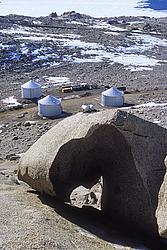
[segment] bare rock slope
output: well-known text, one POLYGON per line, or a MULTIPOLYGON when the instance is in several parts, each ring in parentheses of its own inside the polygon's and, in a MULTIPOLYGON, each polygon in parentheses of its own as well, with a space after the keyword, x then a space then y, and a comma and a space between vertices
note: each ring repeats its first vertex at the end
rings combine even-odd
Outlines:
MULTIPOLYGON (((159 205, 158 194, 166 172, 166 168, 164 162, 167 150, 167 130, 154 124, 123 111, 108 110, 87 115, 79 113, 77 115, 67 118, 51 129, 34 144, 21 159, 18 171, 18 177, 40 192, 44 192, 51 195, 55 195, 65 200, 69 200, 71 192, 77 187, 81 185, 91 188, 102 175, 104 184, 101 201, 101 209, 108 215, 115 218, 116 217, 128 223, 148 232, 157 233, 159 226, 161 234, 161 220, 158 219, 164 215, 164 210, 156 214, 156 210, 159 205)), ((167 224, 163 226, 163 231, 167 229, 167 224)))

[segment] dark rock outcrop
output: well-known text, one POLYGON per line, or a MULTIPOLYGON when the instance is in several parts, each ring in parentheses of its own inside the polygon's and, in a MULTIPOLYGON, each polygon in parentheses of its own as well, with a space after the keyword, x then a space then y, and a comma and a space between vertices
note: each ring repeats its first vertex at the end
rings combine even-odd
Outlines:
POLYGON ((56 18, 58 16, 56 12, 52 12, 49 16, 49 17, 54 18, 56 18))

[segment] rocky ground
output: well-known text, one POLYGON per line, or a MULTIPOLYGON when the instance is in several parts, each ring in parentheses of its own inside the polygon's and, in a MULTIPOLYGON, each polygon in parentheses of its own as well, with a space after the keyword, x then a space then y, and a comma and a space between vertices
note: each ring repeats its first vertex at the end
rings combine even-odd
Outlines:
MULTIPOLYGON (((101 227, 103 223, 95 224, 96 218, 89 224, 82 209, 75 211, 69 207, 62 207, 63 205, 54 204, 54 201, 39 197, 27 186, 16 179, 17 163, 21 154, 25 152, 36 140, 55 124, 69 115, 79 112, 82 103, 93 103, 97 110, 103 109, 100 104, 100 93, 105 89, 111 86, 121 86, 126 87, 125 102, 125 110, 161 126, 167 128, 167 46, 167 18, 129 17, 120 17, 116 19, 102 18, 94 18, 72 12, 57 17, 54 13, 47 17, 36 18, 12 15, 0 17, 0 145, 0 180, 1 210, 0 249, 6 249, 128 249, 140 249, 147 243, 140 239, 133 242, 133 237, 125 234, 120 234, 114 229, 101 227), (51 94, 62 97, 62 104, 65 116, 55 120, 38 118, 36 103, 21 99, 20 85, 31 79, 36 80, 42 84, 44 95, 51 94), (96 84, 97 88, 84 91, 62 94, 58 88, 63 84, 77 85, 85 82, 90 86, 96 84), (12 107, 11 97, 21 104, 21 108, 17 109, 12 107), (78 215, 83 218, 83 222, 76 220, 78 215), (55 207, 60 207, 59 211, 54 212, 55 207), (63 211, 72 216, 67 216, 63 211), (120 242, 120 246, 114 245, 120 242), (111 233, 105 232, 110 229, 111 233), (59 214, 63 215, 63 219, 59 214)), ((73 204, 80 205, 80 197, 74 191, 73 196, 73 204)), ((92 216, 91 211, 88 218, 92 216)))

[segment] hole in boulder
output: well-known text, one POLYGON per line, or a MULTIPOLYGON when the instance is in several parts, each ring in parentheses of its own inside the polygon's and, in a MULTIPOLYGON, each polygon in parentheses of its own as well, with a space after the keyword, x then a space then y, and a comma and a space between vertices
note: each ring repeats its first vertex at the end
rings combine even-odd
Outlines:
POLYGON ((101 204, 102 186, 102 176, 98 181, 91 189, 80 186, 73 190, 70 196, 70 200, 72 205, 78 207, 88 206, 92 206, 100 210, 101 208, 101 204))

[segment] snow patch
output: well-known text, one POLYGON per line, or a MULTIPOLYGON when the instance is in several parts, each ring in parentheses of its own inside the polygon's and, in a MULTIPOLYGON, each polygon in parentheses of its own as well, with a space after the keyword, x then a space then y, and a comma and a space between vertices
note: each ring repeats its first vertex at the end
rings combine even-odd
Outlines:
POLYGON ((146 103, 132 106, 128 107, 122 107, 118 109, 133 109, 148 108, 152 108, 163 107, 167 107, 167 103, 160 103, 148 102, 150 103, 146 103))
POLYGON ((163 46, 161 47, 166 47, 167 45, 167 41, 166 39, 162 39, 149 35, 139 34, 135 34, 128 37, 133 40, 134 40, 135 44, 133 45, 127 46, 129 47, 124 47, 120 46, 116 49, 118 52, 131 53, 145 52, 145 51, 153 49, 154 47, 163 46))
POLYGON ((98 57, 100 56, 94 56, 96 57, 88 58, 77 58, 75 57, 73 58, 75 63, 96 63, 104 61, 101 59, 103 58, 98 57))
POLYGON ((83 49, 81 48, 90 49, 96 49, 103 48, 105 47, 96 43, 82 42, 84 41, 76 40, 67 40, 65 41, 64 39, 64 46, 67 46, 75 48, 75 47, 79 48, 83 49))
POLYGON ((62 63, 58 62, 53 62, 55 61, 51 62, 46 62, 42 64, 45 68, 45 65, 47 67, 51 67, 58 66, 62 63))
POLYGON ((42 87, 43 88, 47 88, 48 86, 52 86, 59 87, 63 85, 68 85, 72 83, 68 77, 52 77, 44 76, 43 79, 44 79, 44 83, 42 87))
POLYGON ((16 36, 18 35, 26 35, 26 37, 22 36, 18 36, 17 39, 22 39, 35 40, 39 39, 39 40, 43 39, 47 40, 51 40, 57 37, 68 38, 72 39, 76 39, 81 38, 81 35, 73 34, 57 34, 47 33, 46 35, 42 33, 38 32, 34 32, 34 29, 32 28, 24 28, 21 26, 16 25, 18 26, 14 27, 13 27, 9 29, 4 29, 0 30, 0 33, 7 34, 15 34, 16 36))
MULTIPOLYGON (((9 29, 4 29, 0 30, 0 33, 7 34, 25 34, 29 35, 33 30, 32 29, 27 27, 28 28, 24 28, 21 26, 15 26, 17 27, 13 27, 9 29)), ((37 32, 36 34, 38 34, 37 32)))
POLYGON ((39 55, 34 59, 32 60, 33 62, 43 60, 47 60, 52 58, 56 58, 56 53, 55 55, 53 54, 48 54, 44 55, 39 55))
POLYGON ((105 34, 110 35, 118 36, 120 34, 118 32, 108 31, 109 32, 104 32, 105 34))
POLYGON ((133 106, 133 108, 146 108, 144 107, 148 108, 161 107, 167 107, 167 103, 158 103, 150 102, 148 103, 142 104, 133 106))
POLYGON ((39 25, 43 23, 40 21, 33 21, 33 24, 39 25))
POLYGON ((0 43, 0 49, 6 49, 12 46, 9 45, 5 45, 2 43, 0 43))
POLYGON ((152 123, 159 124, 162 122, 157 119, 156 119, 152 121, 154 122, 152 123))
POLYGON ((11 107, 15 107, 22 106, 22 104, 18 102, 17 101, 16 97, 15 99, 14 96, 9 96, 11 97, 6 98, 1 101, 4 103, 9 105, 6 106, 11 107))
POLYGON ((93 28, 102 29, 107 29, 113 31, 127 31, 127 29, 126 29, 112 25, 109 24, 105 22, 99 21, 100 22, 95 22, 97 23, 89 27, 93 28))
POLYGON ((29 50, 25 44, 22 44, 21 47, 21 53, 27 55, 29 51, 29 50))
POLYGON ((80 96, 78 95, 71 95, 63 97, 63 100, 67 100, 80 98, 80 96))
POLYGON ((66 21, 66 24, 82 25, 87 26, 89 25, 89 24, 81 22, 75 21, 66 21))
POLYGON ((129 65, 138 66, 152 66, 152 67, 157 65, 159 62, 159 60, 142 55, 129 54, 125 54, 121 53, 120 55, 116 55, 113 59, 114 62, 122 64, 125 66, 129 65))
POLYGON ((74 39, 78 39, 82 37, 81 35, 73 34, 54 34, 54 36, 58 37, 67 38, 74 39))
POLYGON ((153 70, 153 68, 147 67, 136 67, 130 66, 124 69, 129 70, 132 72, 141 71, 145 71, 150 70, 148 71, 153 70))

